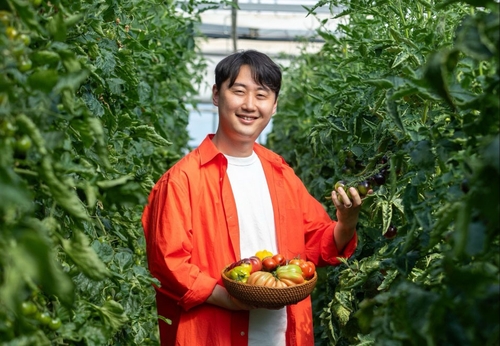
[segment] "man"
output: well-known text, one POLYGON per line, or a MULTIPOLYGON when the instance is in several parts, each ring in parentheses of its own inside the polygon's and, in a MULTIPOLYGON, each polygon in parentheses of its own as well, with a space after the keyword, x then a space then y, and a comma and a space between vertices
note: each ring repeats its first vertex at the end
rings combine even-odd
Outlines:
POLYGON ((362 201, 356 190, 351 188, 351 200, 342 189, 332 192, 332 200, 337 209, 337 222, 331 219, 321 204, 310 195, 303 184, 281 157, 255 142, 276 111, 281 82, 281 69, 267 56, 257 51, 249 50, 231 54, 216 66, 213 90, 213 104, 218 107, 219 121, 216 133, 208 135, 199 147, 184 157, 163 175, 152 191, 142 219, 146 238, 149 267, 152 275, 159 280, 161 287, 156 287, 158 313, 169 321, 159 320, 161 345, 239 345, 302 346, 313 345, 312 311, 310 297, 297 304, 273 310, 259 309, 246 305, 229 295, 222 284, 221 271, 226 265, 264 249, 292 258, 299 256, 321 266, 339 264, 337 257, 350 257, 355 250, 357 240, 355 230, 362 201), (342 196, 343 205, 339 200, 338 194, 342 196))

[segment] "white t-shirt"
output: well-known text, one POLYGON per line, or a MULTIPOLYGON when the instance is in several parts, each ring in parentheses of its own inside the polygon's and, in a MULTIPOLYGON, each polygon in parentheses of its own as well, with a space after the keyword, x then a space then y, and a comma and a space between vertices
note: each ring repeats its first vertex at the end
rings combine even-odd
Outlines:
MULTIPOLYGON (((265 249, 277 254, 277 247, 273 208, 267 182, 261 162, 254 151, 250 157, 233 157, 225 155, 228 161, 228 167, 227 172, 236 203, 240 234, 240 250, 242 259, 252 256, 258 251, 265 249)), ((263 346, 267 345, 278 346, 285 346, 286 342, 285 332, 287 323, 286 307, 278 310, 258 309, 250 311, 249 336, 249 346, 263 346)))

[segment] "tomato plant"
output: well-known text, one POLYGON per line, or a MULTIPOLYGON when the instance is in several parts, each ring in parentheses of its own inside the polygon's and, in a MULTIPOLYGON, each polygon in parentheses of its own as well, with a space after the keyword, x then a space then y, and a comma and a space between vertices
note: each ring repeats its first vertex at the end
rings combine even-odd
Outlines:
POLYGON ((280 93, 279 106, 267 144, 272 149, 282 155, 334 219, 337 215, 331 201, 325 201, 336 181, 368 182, 374 193, 364 197, 357 230, 359 247, 353 257, 338 266, 327 269, 324 281, 318 281, 313 297, 316 341, 318 345, 409 345, 436 344, 486 345, 499 343, 499 292, 487 288, 498 287, 499 249, 499 127, 500 121, 498 72, 499 68, 498 1, 403 2, 392 0, 367 4, 362 1, 333 0, 320 3, 341 9, 331 16, 346 21, 334 31, 321 30, 319 35, 326 41, 319 54, 303 54, 285 68, 284 89, 280 93), (397 236, 388 242, 382 235, 393 237, 392 225, 397 225, 397 236))
POLYGON ((152 345, 158 342, 158 320, 152 283, 156 282, 149 273, 145 259, 145 244, 140 218, 150 190, 160 175, 188 149, 188 105, 197 93, 195 84, 202 79, 205 63, 198 51, 193 28, 199 21, 197 1, 183 6, 173 2, 119 0, 114 2, 53 0, 5 0, 0 5, 0 141, 0 300, 0 344, 75 344, 98 345, 115 344, 142 345, 147 338, 152 345))

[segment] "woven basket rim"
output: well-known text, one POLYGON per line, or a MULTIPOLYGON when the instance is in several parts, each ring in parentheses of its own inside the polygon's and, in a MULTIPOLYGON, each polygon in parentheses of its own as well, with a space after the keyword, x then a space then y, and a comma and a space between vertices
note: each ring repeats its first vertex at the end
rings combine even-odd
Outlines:
POLYGON ((267 289, 283 291, 284 290, 291 289, 295 289, 298 287, 307 286, 305 285, 310 285, 312 281, 316 281, 317 279, 317 272, 315 272, 313 277, 303 283, 292 286, 284 287, 271 287, 265 286, 251 285, 247 283, 237 281, 230 278, 225 275, 225 271, 227 267, 222 271, 223 280, 224 279, 234 284, 245 285, 251 287, 263 287, 267 289))
POLYGON ((301 284, 285 287, 270 287, 257 285, 253 285, 233 280, 225 275, 227 267, 225 267, 221 274, 224 285, 229 294, 241 301, 248 304, 264 308, 276 308, 297 303, 307 298, 313 290, 317 281, 317 272, 315 272, 313 278, 312 278, 301 284))

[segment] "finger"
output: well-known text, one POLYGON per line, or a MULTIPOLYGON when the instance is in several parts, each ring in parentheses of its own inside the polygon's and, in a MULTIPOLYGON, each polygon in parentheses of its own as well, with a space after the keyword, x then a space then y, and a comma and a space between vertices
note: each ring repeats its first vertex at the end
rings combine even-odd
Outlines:
MULTIPOLYGON (((362 200, 357 189, 353 187, 350 187, 349 190, 351 196, 350 201, 352 203, 356 206, 360 205, 362 202, 362 200)), ((344 203, 347 204, 349 203, 344 203)))
POLYGON ((352 203, 345 192, 346 191, 341 190, 341 192, 336 192, 337 191, 332 191, 332 199, 336 208, 338 209, 345 208, 343 209, 352 207, 352 203))

